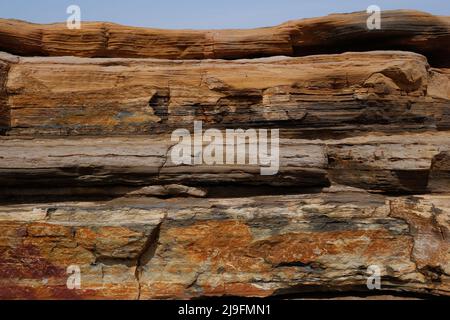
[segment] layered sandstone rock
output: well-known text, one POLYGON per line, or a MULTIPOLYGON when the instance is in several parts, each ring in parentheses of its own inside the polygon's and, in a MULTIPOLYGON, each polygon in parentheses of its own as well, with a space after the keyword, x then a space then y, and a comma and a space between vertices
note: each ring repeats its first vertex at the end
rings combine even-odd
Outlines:
POLYGON ((176 144, 167 137, 152 138, 144 137, 73 138, 69 139, 35 138, 29 139, 3 138, 0 147, 0 155, 2 162, 0 169, 0 182, 4 187, 0 192, 0 197, 6 199, 16 196, 76 195, 124 195, 152 185, 186 184, 208 189, 223 185, 252 185, 257 189, 262 186, 301 188, 327 187, 333 184, 338 184, 365 189, 375 192, 423 193, 427 192, 444 193, 450 190, 448 155, 450 151, 450 134, 446 132, 401 134, 388 136, 371 135, 332 140, 280 139, 279 173, 273 177, 260 175, 260 164, 186 165, 175 164, 172 157, 171 148, 176 144))
POLYGON ((15 20, 0 20, 0 50, 23 56, 64 56, 97 57, 159 58, 168 59, 231 59, 264 57, 280 55, 295 56, 352 51, 387 50, 406 50, 428 55, 433 63, 439 66, 448 66, 449 47, 442 44, 450 41, 450 18, 440 17, 417 11, 400 10, 382 12, 382 30, 368 30, 367 25, 369 14, 362 12, 347 14, 334 14, 325 17, 291 21, 275 27, 246 30, 211 30, 207 31, 185 30, 166 30, 128 27, 109 23, 83 23, 81 30, 68 30, 65 24, 38 25, 15 20))
MULTIPOLYGON (((276 27, 251 30, 195 31, 170 31, 125 27, 107 23, 84 23, 82 30, 68 30, 61 24, 43 26, 0 19, 0 24, 0 81, 0 298, 37 299, 166 299, 220 296, 261 297, 275 296, 303 298, 320 295, 380 295, 418 297, 450 296, 450 111, 449 18, 408 11, 383 12, 381 30, 367 30, 365 12, 288 22, 276 27), (261 175, 261 164, 180 164, 173 159, 172 131, 181 127, 193 132, 193 121, 202 121, 204 129, 279 129, 279 171, 274 175, 261 175), (380 267, 382 291, 370 291, 366 285, 370 266, 380 267), (81 288, 69 288, 66 284, 73 266, 81 271, 81 288)), ((255 150, 254 142, 246 141, 244 150, 255 150)))
POLYGON ((335 291, 366 291, 367 266, 380 265, 383 269, 383 290, 448 295, 450 291, 449 196, 388 197, 341 189, 312 194, 220 199, 117 199, 108 203, 64 203, 3 206, 0 211, 1 275, 0 297, 35 298, 185 298, 215 296, 257 296, 261 297, 328 290, 335 291), (75 264, 82 270, 81 290, 68 290, 66 267, 75 264))
POLYGON ((371 52, 315 56, 300 58, 274 58, 231 61, 181 61, 121 59, 30 58, 2 55, 0 59, 5 65, 4 88, 10 135, 69 135, 108 134, 121 135, 133 133, 146 134, 166 132, 182 126, 191 126, 194 120, 204 121, 206 125, 222 128, 249 126, 284 127, 283 134, 319 137, 321 132, 348 133, 356 131, 377 131, 400 132, 406 130, 447 130, 450 126, 449 104, 450 94, 450 81, 445 69, 431 69, 423 56, 405 52, 371 52))

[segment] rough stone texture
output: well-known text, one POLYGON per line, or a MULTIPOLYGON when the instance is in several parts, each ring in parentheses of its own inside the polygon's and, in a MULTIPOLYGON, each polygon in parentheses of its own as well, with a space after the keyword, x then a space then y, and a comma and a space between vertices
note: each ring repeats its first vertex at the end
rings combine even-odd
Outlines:
POLYGON ((193 120, 203 120, 206 126, 222 127, 243 126, 284 127, 283 134, 316 136, 322 132, 346 134, 355 131, 377 131, 402 132, 406 129, 415 130, 441 130, 450 128, 449 99, 449 80, 445 70, 430 69, 424 56, 406 52, 370 52, 290 58, 273 58, 231 61, 186 61, 119 59, 47 58, 21 58, 6 56, 5 63, 15 58, 17 62, 10 62, 5 88, 10 116, 10 134, 65 135, 152 133, 165 131, 182 126, 192 127, 193 120))
POLYGON ((81 30, 66 30, 63 24, 45 26, 0 19, 0 71, 0 299, 154 299, 199 298, 215 296, 311 298, 370 297, 384 299, 450 296, 450 118, 449 19, 411 11, 387 11, 382 14, 382 31, 367 31, 365 12, 288 22, 276 27, 250 30, 174 31, 126 27, 107 23, 84 23, 81 30), (262 176, 257 165, 175 165, 171 156, 171 131, 180 127, 193 131, 193 120, 202 120, 205 128, 280 128, 280 172, 273 176, 262 176), (370 265, 380 266, 382 291, 369 291, 366 285, 370 265), (82 288, 72 290, 67 287, 68 266, 80 266, 82 288))
POLYGON ((384 49, 394 50, 398 49, 412 51, 427 55, 435 66, 449 66, 448 58, 450 49, 442 43, 450 42, 450 17, 439 17, 417 11, 400 10, 382 12, 382 29, 368 31, 366 22, 369 16, 365 11, 349 14, 335 14, 324 17, 292 21, 274 27, 245 30, 213 30, 207 31, 185 30, 165 30, 128 27, 109 23, 83 23, 81 30, 68 30, 65 24, 38 25, 15 20, 0 19, 0 50, 23 56, 63 56, 152 58, 175 59, 231 59, 264 57, 280 55, 295 56, 352 51, 364 51, 384 49))
POLYGON ((5 59, 1 59, 0 62, 0 133, 4 133, 6 131, 10 129, 10 108, 8 104, 8 98, 6 88, 6 83, 10 66, 9 62, 5 59))
POLYGON ((264 296, 314 292, 320 290, 365 290, 367 267, 374 264, 383 265, 384 271, 383 290, 449 295, 450 289, 449 196, 389 197, 342 189, 332 190, 322 193, 312 194, 219 199, 117 199, 108 203, 67 203, 3 206, 0 211, 0 242, 2 250, 0 268, 0 297, 35 298, 185 298, 209 296, 264 296), (82 290, 72 291, 65 287, 67 276, 64 271, 68 265, 80 265, 82 272, 82 290))
POLYGON ((4 187, 0 192, 0 197, 6 199, 16 196, 49 196, 52 191, 55 196, 84 195, 123 195, 136 192, 148 185, 169 184, 189 184, 210 188, 214 185, 253 185, 257 189, 262 186, 304 188, 326 187, 332 184, 338 184, 366 189, 375 192, 396 192, 403 193, 450 192, 449 162, 450 144, 450 133, 445 131, 430 133, 414 133, 398 135, 368 135, 351 138, 328 140, 280 139, 280 168, 277 176, 261 176, 259 165, 175 165, 170 152, 174 144, 169 137, 105 137, 75 137, 68 139, 41 138, 23 139, 4 137, 0 146, 0 182, 4 187))

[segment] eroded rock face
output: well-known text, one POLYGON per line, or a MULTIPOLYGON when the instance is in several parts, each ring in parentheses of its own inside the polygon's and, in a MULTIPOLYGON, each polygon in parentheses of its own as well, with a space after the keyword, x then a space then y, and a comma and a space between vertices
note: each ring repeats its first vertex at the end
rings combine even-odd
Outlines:
POLYGON ((450 127, 448 81, 446 70, 430 69, 424 56, 403 52, 373 52, 291 58, 278 58, 232 61, 176 62, 164 60, 46 58, 22 58, 7 56, 2 60, 9 72, 4 72, 4 90, 9 111, 10 135, 94 135, 108 134, 113 135, 162 133, 184 126, 192 127, 193 120, 201 120, 208 126, 223 128, 246 126, 285 127, 284 135, 320 137, 323 132, 345 134, 354 130, 400 132, 406 130, 444 130, 450 127))
POLYGON ((448 295, 450 291, 449 220, 449 196, 390 197, 340 189, 313 194, 220 199, 117 199, 108 203, 76 203, 3 206, 0 210, 2 255, 1 262, 2 273, 0 295, 4 297, 33 298, 188 298, 204 296, 265 296, 321 290, 365 290, 367 267, 375 264, 384 267, 383 289, 448 295), (67 278, 65 271, 68 265, 79 265, 82 272, 82 290, 69 291, 65 286, 67 278))
POLYGON ((171 59, 233 59, 278 56, 302 56, 316 54, 340 53, 350 51, 391 50, 403 50, 412 51, 427 55, 435 66, 449 66, 448 61, 449 49, 443 43, 450 41, 450 21, 448 17, 439 17, 417 11, 400 10, 396 11, 385 11, 381 14, 383 25, 382 30, 367 30, 367 20, 369 16, 366 12, 347 14, 334 14, 325 17, 291 21, 275 27, 246 30, 213 30, 207 31, 185 30, 167 30, 129 27, 108 23, 84 23, 81 30, 68 30, 65 24, 38 25, 14 20, 0 19, 0 50, 14 54, 25 56, 56 56, 148 58, 171 59))
POLYGON ((157 184, 189 184, 213 190, 214 185, 225 186, 253 185, 255 189, 268 186, 275 190, 279 187, 295 188, 299 191, 306 188, 321 188, 336 184, 360 188, 379 193, 383 192, 412 194, 431 192, 448 192, 450 187, 448 156, 450 149, 450 136, 448 132, 442 132, 400 134, 388 136, 372 134, 353 138, 320 140, 294 139, 279 139, 279 170, 276 176, 261 176, 259 165, 240 165, 234 164, 212 165, 203 164, 186 166, 173 163, 171 149, 176 143, 168 137, 101 137, 78 137, 69 139, 37 138, 29 139, 3 138, 0 147, 1 166, 0 171, 0 183, 5 187, 0 192, 0 197, 6 200, 13 197, 78 196, 88 195, 105 196, 145 195, 168 196, 178 191, 187 195, 198 194, 192 189, 165 189, 157 184), (42 185, 48 185, 43 190, 42 185))
MULTIPOLYGON (((450 115, 449 18, 408 11, 383 12, 383 31, 367 31, 365 12, 294 21, 272 28, 249 30, 197 31, 170 31, 127 27, 106 23, 84 23, 82 30, 66 30, 62 24, 44 26, 0 19, 0 79, 0 299, 166 299, 223 296, 256 297, 298 297, 369 294, 384 297, 450 296, 450 115), (204 129, 279 129, 279 169, 274 176, 261 175, 260 164, 181 164, 173 160, 172 130, 183 128, 193 131, 193 121, 202 121, 204 129), (367 289, 368 270, 375 265, 381 270, 381 292, 367 289), (80 271, 81 286, 72 288, 67 283, 73 269, 80 271)), ((252 141, 243 144, 254 151, 252 141)))

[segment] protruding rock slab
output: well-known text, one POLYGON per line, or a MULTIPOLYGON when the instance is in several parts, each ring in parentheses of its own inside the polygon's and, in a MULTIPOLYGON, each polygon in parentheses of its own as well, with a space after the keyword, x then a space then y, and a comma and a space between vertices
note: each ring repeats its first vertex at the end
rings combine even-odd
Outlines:
POLYGON ((10 122, 10 134, 33 135, 111 135, 163 132, 182 127, 191 129, 194 119, 203 121, 205 127, 265 127, 284 128, 283 134, 318 137, 323 132, 348 134, 360 131, 402 132, 406 130, 441 130, 450 128, 450 97, 447 88, 450 79, 443 73, 429 67, 425 57, 413 53, 388 51, 384 52, 352 53, 294 58, 275 58, 229 61, 215 60, 199 61, 63 58, 16 58, 18 62, 10 62, 12 58, 8 56, 0 60, 9 65, 1 75, 5 84, 0 102, 9 110, 9 120, 5 117, 2 122, 10 122))
POLYGON ((301 56, 314 54, 339 53, 350 51, 366 51, 383 49, 398 50, 409 50, 426 55, 435 66, 448 66, 449 46, 443 44, 450 43, 450 18, 435 16, 422 12, 402 10, 403 11, 382 11, 381 16, 381 30, 368 30, 367 21, 370 15, 365 12, 346 14, 335 14, 324 17, 291 21, 275 27, 244 30, 214 30, 206 31, 184 30, 167 30, 129 27, 108 23, 82 23, 82 28, 78 30, 69 30, 65 24, 37 25, 15 20, 0 19, 0 50, 23 56, 65 56, 98 57, 156 58, 171 59, 234 59, 264 57, 280 55, 291 56, 301 56))
MULTIPOLYGON (((450 150, 450 133, 444 131, 396 135, 371 134, 352 138, 331 140, 281 139, 279 145, 279 171, 274 175, 262 176, 260 165, 240 164, 209 165, 205 164, 180 165, 175 163, 172 157, 172 147, 177 143, 164 136, 154 137, 104 137, 46 138, 21 139, 6 137, 0 139, 0 182, 5 188, 0 189, 0 197, 3 201, 15 198, 40 197, 90 196, 112 197, 138 194, 145 196, 143 187, 155 185, 182 184, 189 186, 201 186, 208 189, 214 186, 254 186, 261 189, 259 194, 272 193, 279 187, 295 187, 297 192, 304 192, 309 188, 322 188, 334 183, 379 192, 416 194, 430 192, 450 192, 450 183, 448 157, 450 150), (265 190, 263 186, 273 187, 271 191, 265 190)), ((170 190, 149 190, 148 195, 170 196, 170 190)), ((183 190, 186 195, 194 195, 195 191, 183 190)), ((251 150, 247 144, 246 151, 251 150)))

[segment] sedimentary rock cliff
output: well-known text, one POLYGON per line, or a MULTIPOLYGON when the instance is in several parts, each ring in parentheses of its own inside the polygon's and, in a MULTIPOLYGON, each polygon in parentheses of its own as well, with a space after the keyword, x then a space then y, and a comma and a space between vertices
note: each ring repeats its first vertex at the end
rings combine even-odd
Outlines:
MULTIPOLYGON (((170 31, 127 27, 106 23, 83 23, 82 30, 68 30, 62 25, 36 25, 18 21, 0 20, 0 140, 0 298, 65 299, 163 299, 221 296, 263 297, 272 296, 308 297, 318 293, 328 297, 341 293, 352 295, 388 294, 415 297, 450 296, 450 40, 450 18, 409 11, 384 12, 382 30, 367 30, 365 12, 288 22, 277 27, 249 30, 197 31, 170 31), (279 129, 279 169, 275 175, 261 175, 260 165, 245 163, 236 164, 178 163, 173 157, 175 143, 170 134, 178 128, 194 131, 194 121, 202 121, 204 129, 279 129), (369 266, 381 267, 381 291, 370 291, 366 286, 369 266), (81 282, 80 288, 67 287, 68 266, 80 268, 81 282)), ((256 151, 254 142, 243 140, 244 147, 256 151)))

